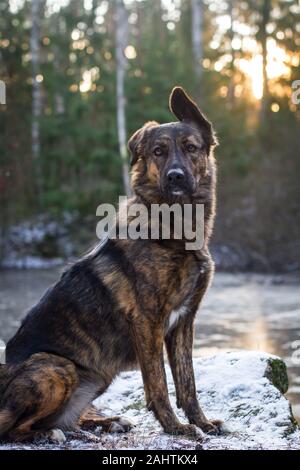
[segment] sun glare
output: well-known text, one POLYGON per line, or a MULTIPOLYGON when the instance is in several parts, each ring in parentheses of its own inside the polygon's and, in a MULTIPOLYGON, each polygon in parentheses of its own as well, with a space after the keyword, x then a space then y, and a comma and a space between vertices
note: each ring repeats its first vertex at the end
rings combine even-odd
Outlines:
POLYGON ((267 74, 269 79, 274 79, 283 76, 288 76, 290 71, 289 67, 285 64, 289 61, 289 57, 286 53, 285 50, 277 45, 275 39, 269 39, 267 46, 268 53, 267 74))
MULTIPOLYGON (((290 72, 289 68, 286 64, 290 62, 291 58, 288 56, 283 48, 279 47, 274 39, 269 39, 267 45, 267 75, 270 80, 282 77, 288 77, 290 72)), ((255 54, 253 50, 254 56, 250 59, 241 59, 239 62, 239 67, 245 75, 249 77, 251 84, 252 93, 255 99, 260 100, 263 95, 263 62, 262 55, 259 53, 255 54)))
POLYGON ((249 60, 245 59, 241 59, 239 62, 239 66, 243 73, 249 77, 251 82, 251 87, 253 96, 258 100, 262 99, 263 93, 263 64, 262 57, 259 53, 253 57, 253 58, 249 60))

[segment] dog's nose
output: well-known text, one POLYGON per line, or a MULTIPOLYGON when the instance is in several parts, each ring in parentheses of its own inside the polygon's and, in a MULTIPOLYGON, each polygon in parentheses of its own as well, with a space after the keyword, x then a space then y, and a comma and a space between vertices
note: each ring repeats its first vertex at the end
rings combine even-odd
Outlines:
POLYGON ((179 168, 175 168, 177 169, 172 169, 168 171, 167 176, 168 182, 172 185, 179 185, 184 181, 185 177, 183 170, 179 168))

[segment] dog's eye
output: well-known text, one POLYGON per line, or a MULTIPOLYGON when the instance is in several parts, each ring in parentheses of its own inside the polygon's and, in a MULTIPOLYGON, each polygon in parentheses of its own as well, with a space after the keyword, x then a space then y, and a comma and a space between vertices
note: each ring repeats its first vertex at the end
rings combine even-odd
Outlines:
POLYGON ((157 156, 161 156, 163 152, 161 148, 160 147, 156 147, 155 149, 154 147, 154 154, 157 156))
POLYGON ((188 144, 187 147, 188 152, 191 152, 192 153, 196 151, 197 149, 197 147, 196 146, 192 144, 188 144))

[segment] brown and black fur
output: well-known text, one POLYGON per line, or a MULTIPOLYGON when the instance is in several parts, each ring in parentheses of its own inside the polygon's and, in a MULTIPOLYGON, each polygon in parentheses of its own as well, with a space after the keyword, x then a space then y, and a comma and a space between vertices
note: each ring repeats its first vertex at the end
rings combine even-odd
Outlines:
POLYGON ((181 88, 175 87, 170 98, 170 109, 180 122, 160 125, 152 121, 136 132, 128 142, 131 154, 133 199, 128 203, 201 203, 205 205, 205 243, 200 251, 186 251, 184 240, 108 240, 72 266, 29 312, 17 333, 7 344, 7 365, 0 368, 0 436, 15 440, 31 439, 54 428, 71 429, 78 424, 85 426, 102 424, 108 426, 118 418, 104 419, 89 407, 93 399, 105 391, 120 371, 139 365, 142 370, 147 406, 152 410, 166 432, 180 434, 196 434, 196 426, 207 432, 218 432, 218 422, 207 421, 197 401, 192 360, 193 336, 193 321, 200 302, 210 282, 213 272, 213 264, 207 247, 215 212, 215 163, 212 150, 216 142, 212 126, 181 88), (178 406, 183 408, 190 424, 180 424, 170 405, 164 367, 163 350, 165 344, 176 388, 178 406), (170 314, 184 305, 185 313, 170 327, 170 314), (169 169, 181 169, 178 181, 169 169))

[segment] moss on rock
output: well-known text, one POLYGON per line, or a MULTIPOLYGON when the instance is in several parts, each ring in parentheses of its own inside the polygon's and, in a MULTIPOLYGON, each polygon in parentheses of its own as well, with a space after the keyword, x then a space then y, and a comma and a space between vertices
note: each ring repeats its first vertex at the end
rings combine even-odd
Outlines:
POLYGON ((282 359, 278 358, 269 358, 267 362, 267 367, 264 375, 283 395, 287 392, 289 384, 288 381, 287 368, 285 363, 282 359))

